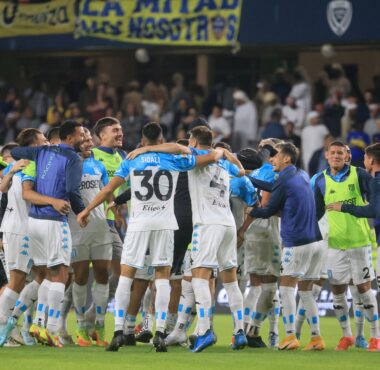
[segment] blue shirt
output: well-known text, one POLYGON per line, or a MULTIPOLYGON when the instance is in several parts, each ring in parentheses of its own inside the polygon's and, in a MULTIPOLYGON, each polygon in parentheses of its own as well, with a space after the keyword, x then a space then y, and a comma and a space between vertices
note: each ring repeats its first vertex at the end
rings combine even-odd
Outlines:
POLYGON ((279 177, 274 184, 270 198, 267 206, 260 208, 253 209, 250 214, 253 218, 268 218, 275 215, 281 211, 281 238, 285 247, 291 247, 305 245, 322 239, 317 220, 314 198, 309 181, 304 171, 300 171, 294 166, 289 166, 279 173, 279 177))
MULTIPOLYGON (((75 152, 73 148, 65 144, 36 147, 17 147, 12 150, 12 157, 16 159, 28 159, 34 161, 36 166, 35 191, 43 195, 64 200, 69 201, 75 214, 80 213, 85 207, 80 195, 79 186, 80 188, 82 173, 82 164, 79 156, 75 152)), ((67 221, 67 216, 61 215, 51 206, 42 206, 32 205, 29 213, 30 217, 41 219, 45 219, 61 221, 67 221)))
POLYGON ((258 199, 256 189, 246 175, 241 177, 235 177, 231 178, 230 183, 230 192, 232 196, 239 197, 243 201, 249 206, 252 206, 257 203, 258 199))
MULTIPOLYGON (((312 182, 314 192, 317 214, 318 220, 324 216, 325 210, 325 206, 326 206, 324 198, 325 197, 326 183, 324 174, 321 172, 313 177, 312 182)), ((364 169, 356 167, 357 172, 360 191, 362 195, 363 199, 365 199, 365 196, 369 194, 369 183, 372 177, 364 169)), ((344 182, 349 175, 350 171, 350 166, 345 165, 342 170, 335 175, 332 174, 330 168, 326 168, 326 174, 332 178, 336 182, 344 182)))

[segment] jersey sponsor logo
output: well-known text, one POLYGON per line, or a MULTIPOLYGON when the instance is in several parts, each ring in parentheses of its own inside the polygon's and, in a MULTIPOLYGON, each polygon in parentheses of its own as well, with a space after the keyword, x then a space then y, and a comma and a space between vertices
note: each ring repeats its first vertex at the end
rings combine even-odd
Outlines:
POLYGON ((224 209, 228 208, 228 205, 222 202, 215 199, 214 199, 212 203, 213 206, 216 206, 222 208, 226 208, 224 209))
POLYGON ((95 188, 99 189, 101 184, 101 181, 99 180, 88 180, 84 181, 81 181, 80 190, 91 189, 95 189, 95 188))
POLYGON ((346 199, 348 200, 338 201, 339 202, 345 204, 357 205, 356 204, 356 197, 352 197, 354 198, 346 199))
POLYGON ((107 170, 107 174, 109 178, 115 177, 114 176, 114 175, 116 171, 117 170, 108 170, 107 168, 106 172, 107 170))
POLYGON ((157 211, 166 209, 166 206, 165 205, 159 206, 148 205, 144 205, 142 209, 142 211, 148 211, 155 212, 157 211))

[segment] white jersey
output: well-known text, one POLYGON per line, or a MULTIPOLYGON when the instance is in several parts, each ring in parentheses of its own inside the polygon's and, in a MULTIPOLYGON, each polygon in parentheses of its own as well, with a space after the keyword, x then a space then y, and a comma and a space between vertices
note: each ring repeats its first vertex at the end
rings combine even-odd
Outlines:
MULTIPOLYGON (((235 221, 231 210, 229 201, 230 193, 230 175, 237 176, 240 170, 237 167, 223 158, 216 163, 203 167, 194 169, 188 173, 189 183, 189 190, 192 204, 193 224, 218 225, 232 226, 235 227, 235 221)), ((197 155, 207 154, 208 150, 200 150, 192 148, 193 153, 197 155)))
POLYGON ((186 171, 194 168, 196 161, 194 156, 190 155, 173 155, 161 153, 146 153, 137 157, 133 160, 124 160, 114 175, 125 179, 129 177, 131 186, 131 205, 129 214, 130 218, 128 224, 128 232, 137 231, 172 230, 177 230, 178 226, 174 211, 174 198, 178 177, 178 171, 186 171))
MULTIPOLYGON (((86 207, 90 203, 105 185, 109 183, 107 172, 105 166, 99 161, 92 157, 84 160, 83 163, 83 169, 80 187, 80 193, 83 201, 86 207)), ((81 228, 76 221, 76 216, 72 211, 69 215, 68 220, 71 233, 90 232, 104 232, 105 229, 108 228, 105 215, 104 204, 101 204, 91 212, 89 219, 89 223, 85 228, 81 228)))
MULTIPOLYGON (((12 179, 12 184, 8 191, 8 202, 4 216, 0 228, 1 232, 6 232, 26 236, 28 232, 28 214, 30 205, 22 199, 22 182, 25 175, 20 171, 15 173, 12 179)), ((5 176, 10 170, 14 166, 14 162, 4 169, 3 175, 5 176)))

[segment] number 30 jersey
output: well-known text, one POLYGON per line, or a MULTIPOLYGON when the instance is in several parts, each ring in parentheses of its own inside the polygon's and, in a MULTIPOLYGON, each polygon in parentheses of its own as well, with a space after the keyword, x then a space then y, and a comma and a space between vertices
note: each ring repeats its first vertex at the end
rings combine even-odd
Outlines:
POLYGON ((174 213, 174 195, 178 177, 178 171, 187 171, 193 169, 196 163, 196 158, 191 155, 175 155, 151 152, 140 155, 133 160, 124 160, 114 175, 125 179, 130 178, 131 188, 131 202, 130 217, 128 225, 128 231, 178 230, 178 225, 174 213))
MULTIPOLYGON (((202 167, 196 168, 188 172, 189 184, 189 188, 192 206, 193 220, 193 224, 223 225, 228 226, 235 226, 234 218, 230 208, 229 198, 230 196, 230 176, 236 176, 240 173, 238 167, 224 159, 220 159, 217 163, 202 167)), ((202 150, 191 148, 193 154, 198 155, 208 154, 209 150, 202 150)))

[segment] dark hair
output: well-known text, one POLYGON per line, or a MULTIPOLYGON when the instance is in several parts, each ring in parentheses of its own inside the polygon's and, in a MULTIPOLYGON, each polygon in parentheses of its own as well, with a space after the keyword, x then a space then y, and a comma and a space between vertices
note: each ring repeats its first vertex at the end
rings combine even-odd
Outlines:
POLYGON ((189 140, 187 139, 180 139, 176 141, 176 143, 184 146, 189 146, 189 140))
POLYGON ((282 110, 279 108, 277 108, 273 110, 270 116, 271 121, 277 122, 281 120, 282 116, 282 110))
POLYGON ((58 127, 53 127, 48 131, 46 135, 47 139, 49 142, 53 139, 55 138, 59 138, 60 136, 60 128, 58 127))
POLYGON ((374 159, 374 161, 378 164, 380 164, 380 143, 376 143, 369 146, 365 149, 365 153, 370 157, 374 159))
POLYGON ((204 126, 209 128, 209 125, 206 119, 202 117, 197 117, 191 122, 189 126, 189 130, 192 131, 195 127, 204 126))
POLYGON ((115 125, 116 124, 120 124, 119 120, 113 117, 106 117, 99 119, 96 123, 94 127, 94 132, 98 138, 101 132, 102 132, 104 128, 115 125))
POLYGON ((211 147, 213 138, 213 136, 212 132, 208 127, 204 126, 198 126, 193 128, 190 132, 192 137, 196 140, 197 140, 198 144, 211 147))
POLYGON ((286 143, 281 143, 276 145, 276 149, 280 151, 283 155, 289 156, 291 161, 291 164, 295 165, 297 163, 298 155, 298 150, 294 144, 288 142, 286 143))
POLYGON ((329 150, 332 146, 337 146, 342 147, 346 149, 346 144, 339 140, 334 140, 336 141, 331 142, 328 147, 329 150))
POLYGON ((34 143, 36 139, 38 134, 42 133, 38 130, 34 128, 26 128, 21 131, 17 136, 16 141, 20 146, 24 147, 29 146, 34 143))
POLYGON ((2 157, 5 151, 10 151, 15 148, 19 146, 18 144, 14 142, 10 142, 10 143, 4 145, 1 150, 0 153, 0 154, 2 157))
POLYGON ((214 148, 222 148, 227 150, 232 153, 232 149, 230 145, 228 143, 222 142, 218 142, 213 145, 214 148))
POLYGON ((80 123, 74 120, 65 120, 59 128, 59 137, 62 141, 63 140, 67 139, 68 136, 74 134, 76 130, 77 127, 82 127, 84 126, 80 123))
POLYGON ((245 170, 253 170, 257 169, 261 167, 263 162, 261 158, 260 159, 260 154, 257 150, 249 148, 248 148, 240 150, 238 154, 237 152, 237 157, 243 166, 245 170))
POLYGON ((156 142, 162 135, 162 129, 160 125, 156 122, 148 122, 150 123, 145 124, 142 130, 142 136, 145 138, 150 142, 156 142))

